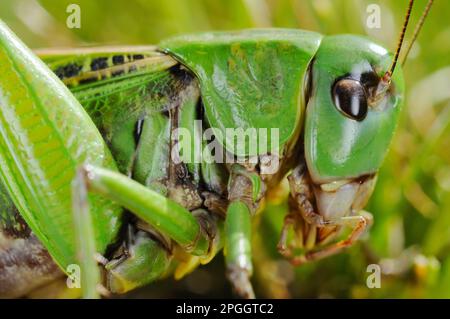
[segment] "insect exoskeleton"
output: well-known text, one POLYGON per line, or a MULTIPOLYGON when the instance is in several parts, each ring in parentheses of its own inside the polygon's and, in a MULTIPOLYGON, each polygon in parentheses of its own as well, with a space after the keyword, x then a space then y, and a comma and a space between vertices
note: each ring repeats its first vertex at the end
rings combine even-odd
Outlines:
MULTIPOLYGON (((3 246, 16 244, 17 238, 4 239, 11 227, 11 213, 16 208, 31 230, 59 267, 73 279, 73 264, 78 267, 84 297, 97 297, 99 293, 123 293, 172 273, 179 279, 201 264, 207 263, 224 247, 228 276, 236 292, 243 297, 254 297, 252 285, 251 220, 266 197, 287 176, 290 188, 289 206, 278 249, 296 265, 336 253, 356 241, 371 222, 372 216, 363 210, 374 188, 377 172, 386 154, 396 126, 403 98, 402 70, 395 69, 399 48, 394 58, 384 48, 365 38, 351 35, 327 36, 301 30, 271 29, 205 33, 172 38, 155 47, 129 47, 39 51, 40 61, 4 24, 0 22, 0 70, 4 70, 0 85, 0 174, 5 190, 5 214, 0 214, 0 287, 12 279, 3 275, 11 254, 30 254, 23 246, 15 245, 14 251, 3 246), (345 226, 351 230, 347 238, 336 237, 345 226)), ((25 294, 40 283, 21 283, 21 289, 0 291, 4 295, 25 294)), ((47 276, 57 276, 50 258, 44 258, 31 268, 50 267, 47 276)), ((17 278, 31 270, 18 259, 12 262, 17 278)))

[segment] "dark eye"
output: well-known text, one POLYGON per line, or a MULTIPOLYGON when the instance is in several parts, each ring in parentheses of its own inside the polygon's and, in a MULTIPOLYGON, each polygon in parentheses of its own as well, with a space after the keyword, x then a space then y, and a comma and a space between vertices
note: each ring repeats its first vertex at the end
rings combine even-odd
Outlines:
POLYGON ((368 109, 367 98, 366 91, 360 82, 356 80, 350 79, 341 79, 336 82, 333 88, 332 94, 334 103, 338 110, 345 114, 349 118, 359 121, 361 121, 366 117, 368 109))

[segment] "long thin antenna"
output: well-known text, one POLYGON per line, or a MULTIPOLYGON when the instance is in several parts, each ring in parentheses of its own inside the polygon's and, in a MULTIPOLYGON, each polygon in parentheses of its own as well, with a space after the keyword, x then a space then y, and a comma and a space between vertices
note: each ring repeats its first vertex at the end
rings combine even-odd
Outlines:
POLYGON ((410 0, 408 8, 403 26, 403 28, 401 32, 395 55, 393 61, 389 70, 385 75, 385 78, 389 78, 389 81, 395 69, 403 41, 406 31, 409 20, 413 5, 414 1, 415 0, 410 0))
POLYGON ((417 38, 419 33, 430 10, 433 3, 433 0, 429 0, 423 13, 418 23, 417 24, 413 34, 412 39, 409 44, 406 50, 406 52, 403 58, 402 63, 402 67, 406 62, 407 58, 412 47, 417 38))

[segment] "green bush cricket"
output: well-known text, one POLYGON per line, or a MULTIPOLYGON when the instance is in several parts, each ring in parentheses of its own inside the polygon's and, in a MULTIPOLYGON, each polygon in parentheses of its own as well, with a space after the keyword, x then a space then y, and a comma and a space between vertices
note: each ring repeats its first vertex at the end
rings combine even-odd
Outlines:
POLYGON ((334 254, 354 243, 371 223, 372 216, 363 210, 375 185, 376 175, 392 139, 403 99, 403 74, 396 65, 412 6, 411 0, 395 57, 390 55, 384 48, 362 37, 346 35, 325 36, 309 31, 282 29, 247 30, 236 32, 218 32, 176 37, 154 46, 40 51, 36 57, 4 24, 0 22, 0 253, 0 296, 21 296, 58 276, 57 264, 64 272, 72 265, 80 266, 82 296, 93 299, 101 294, 126 292, 174 272, 179 279, 200 264, 208 263, 224 246, 228 276, 238 296, 252 298, 251 219, 264 204, 264 200, 287 174, 291 192, 289 208, 279 245, 280 252, 297 265, 334 254), (184 152, 190 149, 210 150, 217 145, 231 161, 209 161, 209 152, 198 160, 196 152, 184 152), (215 139, 214 144, 204 140, 195 121, 201 121, 215 139), (248 130, 243 145, 234 143, 242 134, 228 135, 226 129, 248 130), (278 134, 266 136, 263 144, 257 132, 275 130, 278 134), (338 234, 348 226, 351 230, 349 236, 339 241, 338 234), (190 140, 181 139, 179 128, 189 132, 190 140), (259 147, 249 148, 252 141, 259 147))

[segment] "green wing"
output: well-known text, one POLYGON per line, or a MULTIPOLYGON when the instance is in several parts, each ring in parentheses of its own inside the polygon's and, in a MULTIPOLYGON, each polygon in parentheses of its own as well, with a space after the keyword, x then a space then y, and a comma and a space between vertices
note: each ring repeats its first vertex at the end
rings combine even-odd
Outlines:
POLYGON ((138 123, 149 116, 166 111, 170 106, 170 98, 178 92, 183 83, 183 79, 179 75, 179 63, 169 56, 159 52, 152 46, 135 46, 133 47, 104 47, 69 50, 38 50, 37 54, 69 88, 91 117, 110 148, 121 172, 128 173, 137 147, 136 132, 138 123))

